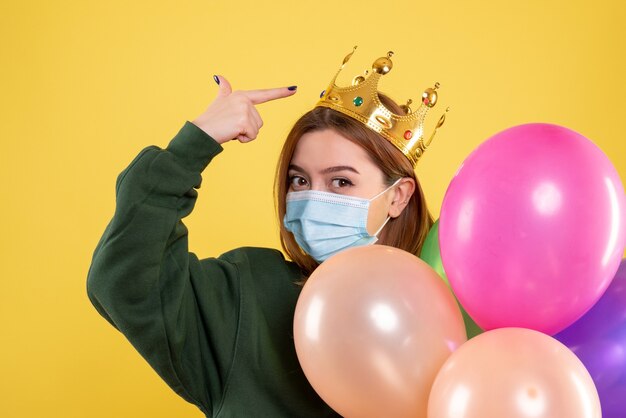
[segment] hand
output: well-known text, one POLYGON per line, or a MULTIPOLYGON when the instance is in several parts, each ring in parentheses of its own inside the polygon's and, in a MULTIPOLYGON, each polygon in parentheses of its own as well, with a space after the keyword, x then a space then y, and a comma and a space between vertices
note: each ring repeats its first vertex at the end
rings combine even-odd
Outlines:
POLYGON ((258 112, 254 106, 272 100, 290 96, 296 93, 296 90, 290 90, 286 87, 278 88, 241 91, 232 91, 230 84, 223 76, 218 76, 220 81, 218 95, 204 112, 191 122, 197 126, 221 144, 230 140, 236 139, 243 143, 252 141, 256 138, 263 122, 258 112))

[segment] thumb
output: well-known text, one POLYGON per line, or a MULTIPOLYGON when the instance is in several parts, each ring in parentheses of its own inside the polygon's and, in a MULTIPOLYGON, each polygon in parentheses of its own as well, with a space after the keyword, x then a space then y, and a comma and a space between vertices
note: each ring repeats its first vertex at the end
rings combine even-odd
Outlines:
POLYGON ((219 86, 218 97, 225 97, 231 94, 232 93, 232 89, 230 83, 223 76, 219 75, 215 75, 214 78, 217 83, 219 86))

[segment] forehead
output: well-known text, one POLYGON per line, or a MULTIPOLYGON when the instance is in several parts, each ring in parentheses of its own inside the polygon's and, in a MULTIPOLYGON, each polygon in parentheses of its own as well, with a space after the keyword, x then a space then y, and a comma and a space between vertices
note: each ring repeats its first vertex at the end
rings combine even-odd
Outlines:
POLYGON ((334 166, 352 166, 358 169, 378 169, 367 153, 365 149, 345 137, 336 131, 328 129, 305 133, 300 139, 295 148, 291 163, 306 169, 314 171, 334 166))

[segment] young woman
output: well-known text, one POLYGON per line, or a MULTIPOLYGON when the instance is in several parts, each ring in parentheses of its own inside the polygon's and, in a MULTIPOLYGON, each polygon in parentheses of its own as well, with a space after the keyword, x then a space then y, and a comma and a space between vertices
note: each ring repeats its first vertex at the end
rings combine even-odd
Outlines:
MULTIPOLYGON (((198 195, 202 171, 230 139, 248 142, 256 138, 263 123, 254 105, 296 93, 294 87, 233 92, 225 77, 216 77, 220 93, 202 115, 184 125, 164 150, 154 145, 144 149, 117 178, 115 213, 96 248, 88 276, 88 296, 100 314, 121 331, 170 387, 186 400, 198 406, 209 417, 318 417, 338 415, 315 394, 298 364, 292 336, 292 323, 295 306, 303 282, 321 261, 347 247, 377 243, 395 246, 417 255, 433 221, 409 159, 386 139, 350 116, 326 107, 316 107, 298 119, 287 138, 277 168, 276 192, 281 241, 289 262, 279 250, 247 247, 235 249, 216 258, 200 259, 188 250, 187 228, 180 220, 191 213, 198 195)), ((382 94, 383 104, 396 114, 403 114, 403 109, 382 94)))

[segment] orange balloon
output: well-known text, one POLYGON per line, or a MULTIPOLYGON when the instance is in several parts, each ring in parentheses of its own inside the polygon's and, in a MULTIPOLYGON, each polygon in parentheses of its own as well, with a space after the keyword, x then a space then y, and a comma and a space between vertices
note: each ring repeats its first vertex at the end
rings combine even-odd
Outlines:
POLYGON ((332 408, 345 417, 408 417, 415 418, 426 417, 429 391, 439 369, 454 350, 467 340, 463 318, 452 294, 433 269, 417 257, 399 249, 381 245, 372 245, 348 249, 331 257, 319 266, 307 281, 298 300, 294 318, 294 340, 299 361, 310 383, 317 392, 332 408))
POLYGON ((564 345, 548 335, 526 328, 502 328, 486 332, 470 340, 451 355, 442 368, 435 381, 429 399, 428 418, 498 418, 502 417, 511 418, 602 418, 599 397, 592 379, 582 362, 564 345))

